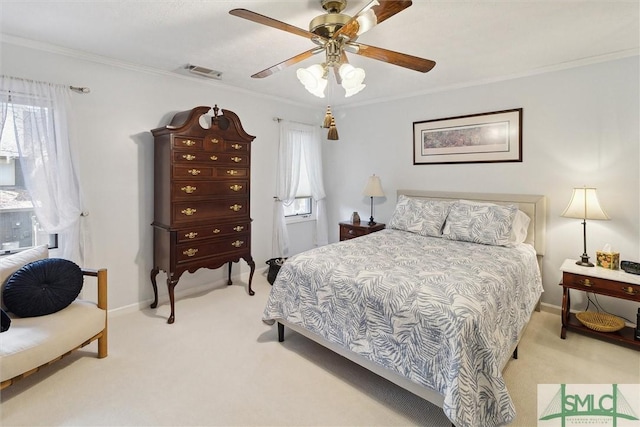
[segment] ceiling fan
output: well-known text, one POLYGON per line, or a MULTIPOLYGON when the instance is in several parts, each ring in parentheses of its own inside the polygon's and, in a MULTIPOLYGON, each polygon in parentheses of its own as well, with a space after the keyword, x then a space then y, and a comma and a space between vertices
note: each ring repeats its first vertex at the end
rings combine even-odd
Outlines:
POLYGON ((347 0, 320 0, 322 6, 327 13, 316 17, 310 22, 308 31, 245 9, 232 9, 229 14, 310 39, 317 46, 250 76, 254 78, 263 78, 325 51, 325 61, 305 69, 299 69, 297 75, 300 80, 310 92, 317 96, 324 97, 324 88, 327 83, 327 76, 329 69, 333 69, 337 82, 345 88, 348 97, 364 89, 364 70, 350 66, 345 52, 356 54, 425 73, 431 70, 435 65, 434 61, 356 42, 359 36, 373 27, 412 5, 412 0, 373 0, 352 17, 341 13, 347 5, 347 0))

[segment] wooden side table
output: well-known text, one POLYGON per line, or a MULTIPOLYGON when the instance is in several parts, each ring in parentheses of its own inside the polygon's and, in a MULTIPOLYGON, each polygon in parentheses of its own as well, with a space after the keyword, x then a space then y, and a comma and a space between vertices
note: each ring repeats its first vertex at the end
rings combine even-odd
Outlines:
POLYGON ((601 332, 588 328, 580 323, 574 314, 570 313, 570 290, 573 289, 611 297, 640 302, 640 276, 627 273, 621 270, 610 270, 599 267, 584 267, 575 264, 575 260, 566 259, 561 267, 563 276, 561 285, 563 289, 562 312, 561 316, 562 320, 561 338, 565 340, 567 329, 593 335, 599 338, 623 344, 640 350, 640 341, 634 340, 634 328, 625 326, 622 330, 615 332, 601 332))
POLYGON ((385 228, 385 224, 381 223, 377 223, 370 226, 367 221, 364 221, 359 224, 355 224, 349 221, 339 222, 340 232, 340 241, 346 240, 365 235, 375 232, 379 231, 385 228))

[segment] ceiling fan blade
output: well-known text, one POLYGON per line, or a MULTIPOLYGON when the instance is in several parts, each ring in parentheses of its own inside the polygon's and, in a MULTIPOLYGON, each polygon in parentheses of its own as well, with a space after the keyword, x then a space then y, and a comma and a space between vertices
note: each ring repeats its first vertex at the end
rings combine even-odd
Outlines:
POLYGON ((412 0, 373 0, 355 15, 342 27, 333 35, 332 39, 337 39, 341 36, 353 40, 376 25, 382 22, 412 5, 412 0))
POLYGON ((358 47, 357 54, 370 58, 382 61, 399 66, 421 72, 425 73, 431 70, 436 64, 434 61, 414 56, 393 51, 381 48, 358 43, 351 44, 358 47))
POLYGON ((268 26, 294 34, 300 36, 313 40, 314 39, 322 41, 326 41, 326 39, 308 31, 295 26, 293 26, 277 20, 245 9, 240 8, 238 9, 229 10, 229 14, 239 17, 261 24, 268 26))
POLYGON ((276 72, 280 71, 289 66, 293 65, 306 59, 316 54, 324 51, 324 47, 316 47, 314 48, 299 54, 280 63, 259 72, 251 76, 253 78, 262 78, 270 76, 276 72))

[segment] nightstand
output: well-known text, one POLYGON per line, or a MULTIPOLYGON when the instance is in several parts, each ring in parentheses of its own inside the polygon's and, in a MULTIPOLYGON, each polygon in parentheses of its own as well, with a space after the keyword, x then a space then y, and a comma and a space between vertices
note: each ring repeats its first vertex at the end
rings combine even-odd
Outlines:
POLYGON ((381 223, 377 223, 373 225, 368 225, 368 223, 363 221, 359 224, 354 224, 348 221, 339 223, 340 231, 340 241, 346 240, 365 235, 375 232, 379 231, 385 228, 385 224, 381 223))
POLYGON ((640 341, 634 340, 634 328, 625 326, 622 330, 615 332, 599 332, 586 327, 580 323, 574 314, 570 313, 570 290, 573 289, 611 297, 640 302, 640 276, 627 273, 621 270, 611 270, 598 267, 584 267, 575 264, 575 260, 566 259, 561 267, 563 274, 561 286, 563 287, 562 314, 562 323, 561 338, 565 339, 567 329, 597 336, 599 338, 630 346, 640 350, 640 341))

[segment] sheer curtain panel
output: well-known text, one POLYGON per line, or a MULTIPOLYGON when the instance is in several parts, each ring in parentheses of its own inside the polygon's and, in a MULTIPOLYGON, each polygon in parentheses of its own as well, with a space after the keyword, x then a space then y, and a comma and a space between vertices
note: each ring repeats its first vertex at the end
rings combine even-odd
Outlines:
POLYGON ((316 244, 319 246, 328 244, 328 230, 326 214, 325 195, 322 173, 322 164, 319 127, 291 122, 281 121, 276 191, 276 197, 274 205, 274 217, 272 250, 275 257, 287 257, 289 253, 289 239, 283 206, 288 206, 294 201, 299 182, 301 159, 305 159, 312 196, 317 205, 316 234, 316 244))
POLYGON ((80 185, 70 137, 71 121, 70 97, 72 92, 68 86, 58 85, 4 76, 0 76, 0 102, 2 106, 2 116, 0 124, 5 133, 10 132, 15 141, 20 159, 25 185, 32 200, 36 217, 46 233, 57 234, 62 257, 82 265, 84 260, 86 234, 83 230, 82 217, 83 208, 80 185), (4 129, 10 115, 12 119, 13 129, 4 129))

